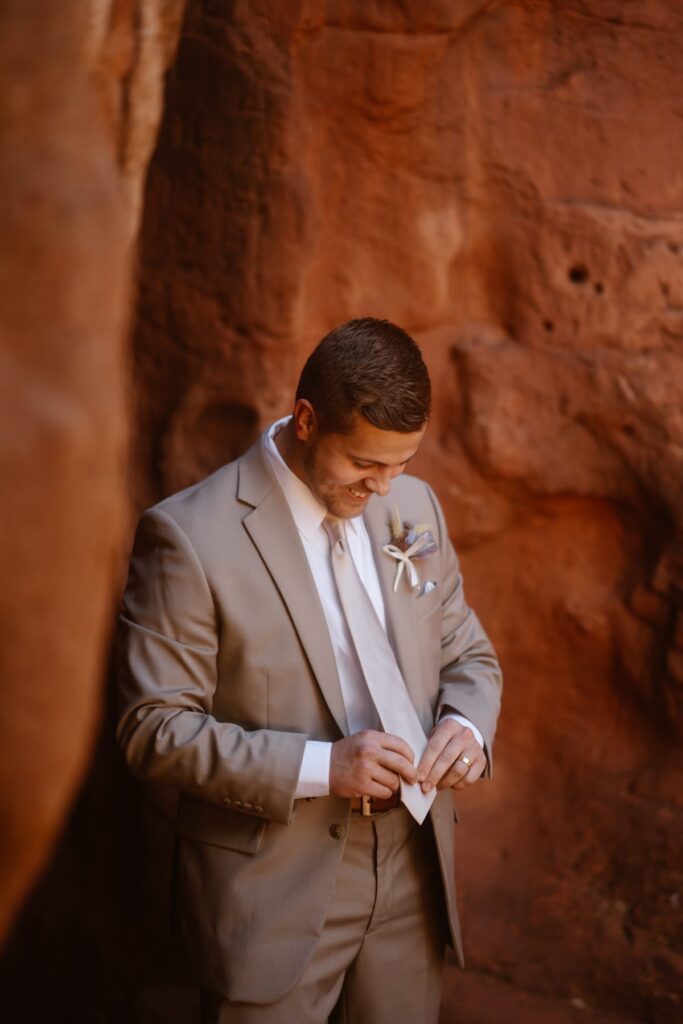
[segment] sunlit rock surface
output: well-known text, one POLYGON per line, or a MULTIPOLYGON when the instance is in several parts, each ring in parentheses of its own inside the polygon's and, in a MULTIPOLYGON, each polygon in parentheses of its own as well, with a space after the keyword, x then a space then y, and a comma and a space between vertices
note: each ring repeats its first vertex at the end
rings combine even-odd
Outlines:
POLYGON ((131 297, 131 244, 137 229, 144 171, 159 121, 163 66, 169 55, 182 4, 45 0, 5 0, 0 9, 0 463, 4 491, 0 509, 2 592, 0 599, 0 677, 2 684, 0 731, 0 939, 26 889, 46 859, 88 761, 102 701, 102 674, 120 577, 119 568, 128 506, 125 467, 127 432, 124 361, 131 297))

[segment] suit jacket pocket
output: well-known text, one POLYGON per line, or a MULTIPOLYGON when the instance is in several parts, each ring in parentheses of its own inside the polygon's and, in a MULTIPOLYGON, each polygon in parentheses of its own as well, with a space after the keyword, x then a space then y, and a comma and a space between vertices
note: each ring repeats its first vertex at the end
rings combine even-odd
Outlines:
POLYGON ((437 585, 435 588, 414 598, 417 618, 421 619, 441 606, 441 589, 437 585))
POLYGON ((213 805, 201 803, 182 796, 179 801, 176 831, 182 836, 246 854, 255 854, 260 849, 266 825, 266 820, 213 805))

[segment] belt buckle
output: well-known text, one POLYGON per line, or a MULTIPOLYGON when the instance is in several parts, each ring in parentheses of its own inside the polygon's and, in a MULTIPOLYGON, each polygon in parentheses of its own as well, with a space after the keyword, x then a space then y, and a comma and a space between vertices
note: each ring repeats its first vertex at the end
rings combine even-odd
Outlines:
POLYGON ((372 816, 374 813, 371 806, 371 802, 372 798, 366 794, 361 797, 361 816, 372 816))

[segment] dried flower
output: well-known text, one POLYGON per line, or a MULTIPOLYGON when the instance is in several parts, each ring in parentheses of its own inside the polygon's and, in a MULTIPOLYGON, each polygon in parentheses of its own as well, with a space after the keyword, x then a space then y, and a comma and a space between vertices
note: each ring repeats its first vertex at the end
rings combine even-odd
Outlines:
POLYGON ((397 561, 393 589, 395 593, 405 570, 412 588, 419 586, 419 576, 413 563, 413 559, 427 556, 435 552, 438 548, 432 533, 432 528, 430 524, 423 524, 413 525, 407 521, 403 521, 397 505, 393 506, 390 519, 391 543, 383 546, 382 550, 397 561))

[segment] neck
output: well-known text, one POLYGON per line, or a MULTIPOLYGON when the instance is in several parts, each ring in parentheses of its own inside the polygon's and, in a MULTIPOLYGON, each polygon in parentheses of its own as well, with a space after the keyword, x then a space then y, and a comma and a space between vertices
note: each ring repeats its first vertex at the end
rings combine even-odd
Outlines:
POLYGON ((295 434, 293 418, 275 435, 274 442, 279 452, 289 469, 303 482, 308 485, 304 470, 301 446, 295 434))

